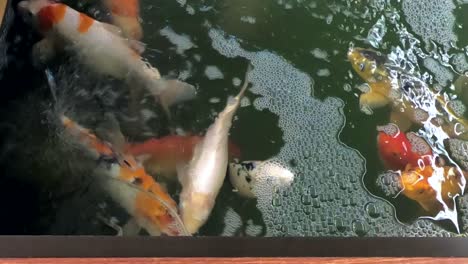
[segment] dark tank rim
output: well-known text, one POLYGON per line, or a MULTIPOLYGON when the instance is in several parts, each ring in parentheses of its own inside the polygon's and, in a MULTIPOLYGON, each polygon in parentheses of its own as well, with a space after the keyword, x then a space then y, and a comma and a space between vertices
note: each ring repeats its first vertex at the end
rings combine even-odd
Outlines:
POLYGON ((291 237, 279 238, 217 237, 142 237, 64 236, 0 236, 0 257, 5 258, 60 257, 66 258, 71 257, 97 257, 101 258, 108 257, 245 257, 468 257, 468 238, 295 238, 291 237))

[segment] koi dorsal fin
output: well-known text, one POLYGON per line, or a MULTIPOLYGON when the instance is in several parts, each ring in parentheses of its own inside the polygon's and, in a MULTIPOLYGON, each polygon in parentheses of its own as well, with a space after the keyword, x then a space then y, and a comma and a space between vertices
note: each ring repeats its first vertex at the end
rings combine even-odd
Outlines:
MULTIPOLYGON (((147 46, 143 43, 137 40, 131 39, 127 39, 127 41, 128 47, 135 51, 137 54, 141 54, 145 51, 146 47, 147 46)), ((109 32, 123 38, 125 38, 123 31, 118 27, 114 25, 100 22, 104 29, 105 29, 109 32)))

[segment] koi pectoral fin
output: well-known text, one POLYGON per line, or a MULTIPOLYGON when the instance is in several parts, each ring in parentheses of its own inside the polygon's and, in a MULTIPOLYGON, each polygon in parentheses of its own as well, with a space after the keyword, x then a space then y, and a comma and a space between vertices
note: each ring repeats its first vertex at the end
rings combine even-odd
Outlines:
POLYGON ((369 93, 362 94, 360 97, 360 105, 361 109, 364 108, 368 107, 371 109, 375 109, 380 108, 388 104, 390 101, 387 97, 381 94, 373 92, 367 92, 369 93))
POLYGON ((412 124, 411 120, 402 112, 397 109, 393 109, 390 116, 390 122, 398 126, 400 130, 400 131, 404 132, 408 131, 412 124))
POLYGON ((137 222, 135 218, 131 218, 121 229, 122 231, 122 235, 127 236, 137 236, 139 233, 141 229, 140 225, 137 222))
POLYGON ((32 53, 32 59, 34 66, 40 68, 41 65, 44 65, 51 61, 56 55, 55 44, 53 40, 49 38, 44 38, 38 42, 33 46, 32 53))
POLYGON ((123 229, 117 224, 117 220, 116 219, 112 217, 109 219, 108 219, 100 214, 98 214, 97 217, 102 223, 106 225, 117 232, 115 236, 123 236, 123 229))
POLYGON ((168 80, 160 79, 157 80, 159 88, 160 88, 158 92, 153 92, 154 95, 158 97, 161 104, 165 112, 170 116, 170 112, 169 109, 172 105, 186 101, 191 100, 196 97, 196 92, 195 87, 187 83, 177 80, 168 80))
POLYGON ((138 17, 131 17, 121 16, 114 14, 112 16, 113 23, 121 28, 125 35, 126 36, 133 39, 138 40, 142 39, 143 37, 143 30, 139 21, 138 17))

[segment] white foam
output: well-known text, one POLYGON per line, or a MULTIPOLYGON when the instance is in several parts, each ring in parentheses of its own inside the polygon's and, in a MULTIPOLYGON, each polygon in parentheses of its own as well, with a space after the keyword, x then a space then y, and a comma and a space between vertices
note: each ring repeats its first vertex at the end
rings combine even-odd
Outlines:
POLYGON ((205 71, 204 70, 205 75, 209 80, 222 79, 224 78, 224 75, 218 67, 213 65, 208 65, 210 66, 206 66, 205 71))
POLYGON ((195 47, 197 46, 194 44, 189 36, 185 34, 177 34, 177 33, 173 31, 173 29, 168 26, 167 26, 160 30, 160 34, 168 39, 172 44, 176 45, 176 52, 179 54, 183 55, 185 51, 186 51, 195 47))

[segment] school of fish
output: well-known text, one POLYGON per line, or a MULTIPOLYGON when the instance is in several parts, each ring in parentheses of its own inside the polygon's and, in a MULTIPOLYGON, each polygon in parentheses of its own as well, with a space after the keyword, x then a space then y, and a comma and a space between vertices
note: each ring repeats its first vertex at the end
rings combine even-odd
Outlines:
MULTIPOLYGON (((144 229, 149 235, 188 236, 197 233, 209 218, 227 174, 234 174, 229 168, 237 164, 241 154, 239 149, 229 138, 229 132, 235 115, 249 84, 250 64, 245 74, 245 80, 237 96, 228 99, 226 106, 203 135, 180 135, 172 132, 168 135, 139 142, 129 142, 123 134, 118 121, 112 113, 105 114, 107 120, 102 122, 102 126, 91 130, 77 122, 78 118, 63 112, 57 112, 55 120, 62 133, 62 140, 74 146, 70 151, 80 151, 80 158, 90 160, 96 164, 91 173, 98 181, 102 189, 123 209, 132 217, 122 226, 117 226, 106 218, 98 217, 106 224, 118 231, 118 235, 135 235, 144 229), (178 203, 162 183, 156 181, 158 177, 176 180, 180 183, 181 192, 178 203)), ((45 69, 50 88, 55 101, 58 88, 53 74, 47 67, 58 54, 63 52, 76 59, 80 66, 96 76, 107 76, 122 81, 129 89, 128 109, 130 116, 138 111, 137 105, 139 93, 145 91, 154 96, 155 100, 170 120, 172 105, 195 99, 196 93, 194 86, 179 80, 162 77, 157 68, 147 63, 141 55, 145 49, 145 45, 140 41, 143 37, 143 30, 139 19, 139 0, 103 0, 103 5, 109 12, 112 24, 99 21, 63 3, 47 0, 26 0, 18 3, 18 9, 29 24, 41 34, 42 39, 33 46, 32 53, 34 64, 45 69)), ((235 181, 231 181, 234 188, 243 188, 235 181)))
POLYGON ((377 127, 377 147, 380 158, 385 168, 397 174, 393 179, 402 187, 400 193, 419 204, 423 211, 422 216, 431 217, 436 220, 443 219, 450 219, 458 229, 456 214, 455 198, 464 194, 467 175, 466 168, 457 165, 445 148, 453 140, 468 141, 468 120, 456 113, 445 96, 428 87, 421 81, 411 76, 407 79, 415 80, 411 82, 403 82, 396 78, 406 73, 402 72, 391 73, 394 69, 387 66, 387 57, 383 54, 372 49, 352 48, 348 52, 348 59, 357 75, 365 81, 367 87, 359 97, 360 108, 366 111, 371 111, 379 108, 388 107, 390 111, 388 123, 377 127), (431 138, 425 138, 427 130, 440 132, 431 138), (424 93, 425 96, 413 96, 424 93))
MULTIPOLYGON (((150 235, 186 236, 196 234, 209 218, 228 173, 232 186, 245 198, 255 198, 254 186, 258 183, 258 168, 268 163, 261 161, 239 161, 242 151, 228 138, 234 117, 249 86, 250 63, 242 86, 235 97, 229 98, 226 105, 203 135, 181 135, 173 133, 139 142, 129 142, 121 131, 118 122, 110 113, 108 117, 112 127, 107 129, 107 137, 85 127, 66 113, 58 113, 56 117, 57 124, 63 131, 64 140, 75 143, 84 158, 94 161, 97 165, 92 174, 112 199, 132 217, 118 232, 122 235, 136 235, 142 228, 150 235), (158 177, 168 180, 178 181, 181 191, 177 201, 164 185, 157 181, 158 177)), ((401 82, 386 64, 387 56, 375 50, 353 47, 348 52, 348 59, 357 75, 365 81, 367 87, 359 97, 359 108, 368 113, 376 109, 387 107, 389 111, 388 123, 377 126, 377 151, 385 169, 398 174, 395 181, 402 186, 401 194, 418 204, 426 216, 436 219, 450 219, 455 222, 453 215, 456 210, 456 198, 464 194, 468 174, 465 167, 460 167, 443 147, 451 140, 468 141, 468 121, 451 107, 450 99, 421 82, 401 82), (439 131, 443 136, 438 142, 424 136, 425 129, 439 131), (420 105, 430 105, 430 109, 420 105), (431 109, 436 109, 436 115, 431 109)), ((97 76, 107 76, 123 82, 129 88, 128 115, 137 118, 139 95, 144 91, 154 96, 154 100, 171 121, 171 106, 195 99, 197 94, 195 86, 179 80, 161 76, 157 68, 149 64, 142 56, 146 46, 141 42, 144 34, 139 15, 140 9, 138 0, 102 0, 104 7, 108 10, 112 24, 99 21, 62 3, 49 0, 24 0, 17 5, 25 20, 43 37, 33 46, 32 53, 36 67, 46 67, 60 53, 64 52, 76 59, 80 66, 97 76)), ((276 167, 272 170, 290 183, 294 177, 290 172, 276 167)), ((50 89, 56 89, 52 75, 47 71, 50 89)), ((463 83, 465 79, 461 78, 457 83, 463 83)))

